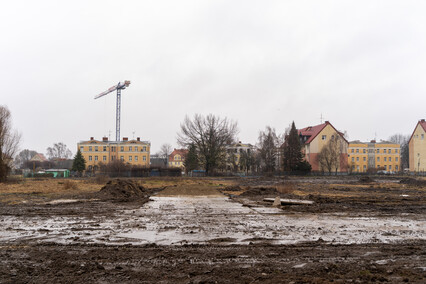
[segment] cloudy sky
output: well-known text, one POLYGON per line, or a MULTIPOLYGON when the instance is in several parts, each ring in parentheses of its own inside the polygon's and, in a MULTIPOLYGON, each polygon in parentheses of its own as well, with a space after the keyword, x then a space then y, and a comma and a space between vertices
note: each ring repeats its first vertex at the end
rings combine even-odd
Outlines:
POLYGON ((338 129, 347 131, 350 140, 386 139, 394 133, 411 134, 418 119, 426 118, 426 1, 209 1, 14 1, 2 1, 0 16, 0 75, 1 81, 0 104, 8 107, 12 114, 14 128, 23 133, 21 147, 44 153, 54 142, 64 142, 75 154, 77 141, 108 136, 115 140, 115 92, 95 101, 94 96, 121 81, 131 80, 131 86, 122 92, 121 136, 151 141, 153 153, 165 142, 177 147, 176 134, 185 115, 212 114, 238 121, 240 141, 256 143, 259 131, 270 125, 282 134, 293 120, 299 128, 319 124, 321 115, 338 129))

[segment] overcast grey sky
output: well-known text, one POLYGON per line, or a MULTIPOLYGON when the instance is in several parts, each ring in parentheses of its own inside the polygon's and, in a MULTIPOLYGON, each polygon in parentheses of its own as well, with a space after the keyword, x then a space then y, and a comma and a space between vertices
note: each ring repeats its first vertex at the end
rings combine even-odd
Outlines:
POLYGON ((176 134, 185 115, 211 113, 239 121, 239 140, 256 144, 259 131, 270 125, 282 134, 293 119, 298 128, 319 124, 321 114, 338 129, 348 131, 349 139, 371 140, 377 132, 377 139, 385 139, 395 133, 411 134, 418 120, 426 117, 426 1, 199 1, 14 1, 2 1, 0 16, 1 43, 0 50, 1 105, 7 105, 12 113, 14 127, 23 134, 22 147, 44 153, 54 142, 64 142, 75 154, 77 142, 110 134, 115 140, 115 92, 95 101, 94 96, 120 81, 131 80, 131 86, 122 93, 121 136, 138 137, 152 142, 152 152, 156 152, 164 142, 177 147, 176 134))

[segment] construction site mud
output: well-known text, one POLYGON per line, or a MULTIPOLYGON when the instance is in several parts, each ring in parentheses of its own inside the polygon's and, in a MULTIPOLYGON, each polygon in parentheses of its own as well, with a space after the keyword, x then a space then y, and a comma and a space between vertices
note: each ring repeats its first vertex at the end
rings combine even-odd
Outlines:
POLYGON ((229 179, 208 178, 190 179, 146 179, 113 181, 97 186, 80 181, 72 191, 44 192, 39 183, 26 185, 27 189, 3 188, 0 192, 0 283, 80 283, 84 281, 93 283, 293 283, 363 282, 424 283, 426 278, 426 189, 417 182, 402 183, 397 179, 360 181, 356 178, 290 178, 229 179), (296 200, 311 200, 313 204, 273 206, 263 198, 276 196, 296 200))

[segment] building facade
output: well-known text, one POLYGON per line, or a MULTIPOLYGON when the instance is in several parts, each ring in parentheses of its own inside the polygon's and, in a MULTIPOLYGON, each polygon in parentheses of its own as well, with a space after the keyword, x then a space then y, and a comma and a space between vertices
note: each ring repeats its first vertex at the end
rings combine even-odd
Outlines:
POLYGON ((343 133, 335 129, 333 125, 327 121, 325 123, 315 126, 311 126, 298 130, 299 137, 300 139, 305 160, 312 166, 312 171, 325 171, 325 169, 321 168, 320 164, 318 160, 318 155, 326 144, 333 139, 339 139, 340 146, 339 153, 339 164, 336 172, 347 172, 347 157, 348 141, 344 137, 343 133))
POLYGON ((426 121, 422 118, 417 124, 415 128, 409 141, 409 168, 410 172, 424 172, 426 169, 426 121))
POLYGON ((184 149, 174 149, 174 150, 169 156, 168 163, 168 167, 180 168, 183 170, 185 169, 184 160, 185 162, 185 157, 188 152, 188 150, 184 149))
POLYGON ((108 141, 108 137, 103 137, 102 141, 95 140, 92 136, 89 141, 81 141, 77 146, 80 150, 86 162, 86 166, 87 170, 97 170, 100 163, 106 164, 118 159, 128 164, 135 166, 149 167, 150 163, 150 142, 145 141, 141 141, 139 137, 135 140, 129 140, 125 136, 122 141, 108 141))
POLYGON ((252 158, 254 154, 255 148, 254 146, 248 143, 243 143, 240 141, 237 143, 226 146, 226 170, 241 172, 245 171, 250 170, 251 162, 247 160, 252 158))
POLYGON ((400 144, 397 144, 385 141, 377 142, 373 140, 369 142, 353 141, 349 143, 348 158, 348 166, 350 172, 361 173, 381 171, 392 172, 397 172, 401 171, 400 144))

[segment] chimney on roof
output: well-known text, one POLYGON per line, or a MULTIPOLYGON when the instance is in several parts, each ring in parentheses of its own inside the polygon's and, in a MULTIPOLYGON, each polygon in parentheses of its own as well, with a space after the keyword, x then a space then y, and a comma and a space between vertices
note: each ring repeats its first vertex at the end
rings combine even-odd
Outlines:
POLYGON ((94 139, 94 137, 90 137, 90 140, 93 141, 94 139))
POLYGON ((376 140, 371 140, 370 143, 376 143, 376 140))
POLYGON ((329 124, 329 121, 325 121, 326 124, 329 124))
POLYGON ((425 122, 425 119, 421 119, 421 122, 425 122))
POLYGON ((108 137, 103 137, 102 140, 105 141, 103 142, 108 141, 108 137))
POLYGON ((128 141, 128 137, 123 137, 123 141, 128 141))
POLYGON ((140 137, 137 137, 137 141, 140 141, 140 137))

